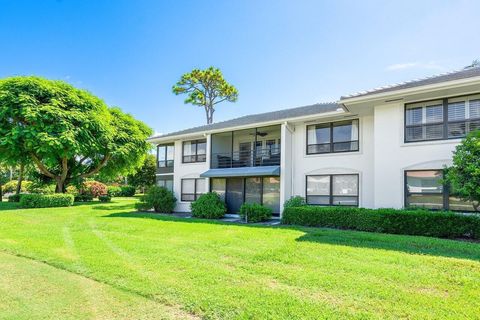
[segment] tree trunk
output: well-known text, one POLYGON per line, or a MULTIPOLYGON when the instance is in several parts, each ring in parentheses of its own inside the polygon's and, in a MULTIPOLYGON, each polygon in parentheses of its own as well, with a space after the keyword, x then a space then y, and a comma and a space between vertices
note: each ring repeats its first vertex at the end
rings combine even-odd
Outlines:
POLYGON ((0 202, 4 201, 3 200, 3 193, 2 186, 0 183, 0 202))
POLYGON ((57 177, 56 182, 56 188, 55 193, 64 193, 64 184, 65 182, 61 177, 57 177))
POLYGON ((20 194, 21 190, 22 182, 23 181, 24 169, 25 165, 22 163, 20 164, 18 180, 17 184, 16 193, 17 195, 20 194))

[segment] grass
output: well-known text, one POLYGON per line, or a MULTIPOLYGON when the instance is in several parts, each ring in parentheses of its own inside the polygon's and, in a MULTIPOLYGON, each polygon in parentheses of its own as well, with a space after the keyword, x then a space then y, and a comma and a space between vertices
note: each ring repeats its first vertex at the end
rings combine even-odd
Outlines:
POLYGON ((178 219, 161 215, 136 213, 133 208, 134 200, 116 199, 111 203, 96 203, 77 205, 71 208, 29 209, 13 210, 12 204, 0 203, 0 319, 131 319, 186 318, 241 319, 393 319, 480 319, 480 244, 440 239, 309 228, 245 226, 191 219, 178 219))

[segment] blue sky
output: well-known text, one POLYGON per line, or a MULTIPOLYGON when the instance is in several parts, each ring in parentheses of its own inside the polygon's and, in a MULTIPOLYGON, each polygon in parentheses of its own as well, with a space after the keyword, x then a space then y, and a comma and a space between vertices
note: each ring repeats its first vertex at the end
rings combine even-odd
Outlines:
POLYGON ((172 95, 171 88, 181 75, 195 67, 204 68, 212 65, 220 68, 228 81, 239 89, 239 101, 234 104, 225 103, 218 106, 214 121, 219 121, 243 115, 323 102, 334 101, 344 94, 461 68, 480 56, 480 18, 480 1, 281 1, 228 1, 56 0, 0 0, 0 78, 16 75, 37 75, 53 79, 60 79, 87 90, 143 120, 157 132, 164 133, 206 123, 203 109, 183 104, 183 97, 172 95))

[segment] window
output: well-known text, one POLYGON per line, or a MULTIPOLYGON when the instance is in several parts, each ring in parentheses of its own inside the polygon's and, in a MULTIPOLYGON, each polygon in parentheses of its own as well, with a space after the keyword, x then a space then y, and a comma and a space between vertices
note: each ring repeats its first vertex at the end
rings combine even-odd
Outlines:
POLYGON ((442 184, 443 172, 439 170, 421 171, 406 171, 405 177, 406 181, 406 207, 420 207, 432 209, 441 209, 444 207, 443 194, 444 189, 442 184))
POLYGON ((413 170, 409 171, 405 171, 405 207, 419 207, 429 209, 463 211, 474 211, 473 205, 460 199, 450 187, 442 184, 443 176, 443 170, 413 170))
POLYGON ((461 138, 473 130, 480 129, 480 95, 446 99, 410 104, 405 105, 405 142, 411 142, 457 138, 461 138))
POLYGON ((172 144, 168 145, 158 145, 157 148, 157 155, 158 167, 164 168, 165 167, 173 167, 174 165, 174 146, 175 145, 172 144))
POLYGON ((263 182, 262 205, 271 209, 273 213, 280 213, 280 177, 263 177, 263 182))
POLYGON ((203 140, 199 140, 187 141, 183 142, 183 163, 205 162, 206 160, 206 139, 201 139, 203 140))
POLYGON ((212 178, 211 181, 211 191, 217 193, 223 201, 225 201, 226 185, 226 179, 220 178, 212 178))
POLYGON ((307 154, 314 154, 359 151, 359 140, 358 135, 359 119, 356 120, 352 120, 337 122, 312 125, 307 126, 307 154))
POLYGON ((351 206, 358 206, 359 202, 358 195, 359 188, 358 184, 359 174, 338 174, 336 175, 314 175, 306 177, 306 200, 308 204, 315 205, 328 205, 351 206))
POLYGON ((173 192, 173 176, 169 175, 170 176, 157 176, 157 186, 164 187, 169 190, 173 192))
POLYGON ((197 200, 199 196, 205 193, 206 187, 205 183, 205 179, 201 178, 196 178, 194 179, 182 179, 181 182, 181 201, 184 201, 189 202, 197 200))

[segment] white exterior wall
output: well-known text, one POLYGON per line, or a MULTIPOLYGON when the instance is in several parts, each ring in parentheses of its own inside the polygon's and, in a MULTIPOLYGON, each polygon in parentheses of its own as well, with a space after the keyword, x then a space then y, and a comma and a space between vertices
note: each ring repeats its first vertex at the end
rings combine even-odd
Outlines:
POLYGON ((293 129, 288 124, 284 123, 281 127, 281 152, 280 175, 280 215, 283 211, 283 205, 285 201, 291 198, 293 190, 292 186, 293 180, 292 174, 294 165, 293 164, 293 129))
MULTIPOLYGON (((211 137, 209 134, 207 137, 207 157, 206 162, 192 163, 182 163, 182 145, 183 141, 188 141, 194 139, 188 139, 180 141, 175 141, 174 173, 174 178, 173 187, 175 196, 177 199, 177 204, 175 210, 177 212, 190 212, 190 202, 181 202, 181 180, 187 178, 199 178, 201 173, 205 172, 209 169, 210 159, 210 147, 211 137)), ((206 180, 206 192, 209 191, 209 179, 205 178, 206 180)), ((200 139, 205 137, 199 137, 200 139)))
POLYGON ((307 155, 306 150, 306 129, 307 125, 324 122, 338 121, 343 119, 303 123, 296 124, 293 139, 292 153, 293 159, 292 178, 293 176, 293 190, 292 195, 306 196, 306 175, 337 174, 359 174, 359 205, 362 207, 374 207, 374 178, 373 174, 374 166, 374 125, 373 116, 365 116, 363 117, 353 117, 350 119, 359 119, 359 152, 354 152, 336 153, 312 155, 307 155))
POLYGON ((374 140, 375 160, 374 158, 375 167, 374 178, 375 190, 374 195, 375 201, 374 206, 377 208, 385 207, 402 208, 404 205, 404 171, 411 169, 442 169, 447 165, 451 165, 452 159, 452 153, 461 139, 424 142, 416 142, 404 143, 404 103, 392 103, 375 106, 374 113, 375 133, 374 140))

